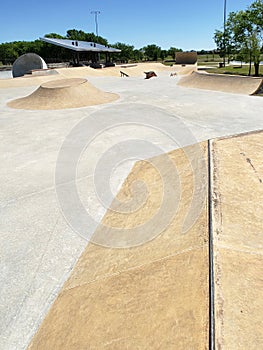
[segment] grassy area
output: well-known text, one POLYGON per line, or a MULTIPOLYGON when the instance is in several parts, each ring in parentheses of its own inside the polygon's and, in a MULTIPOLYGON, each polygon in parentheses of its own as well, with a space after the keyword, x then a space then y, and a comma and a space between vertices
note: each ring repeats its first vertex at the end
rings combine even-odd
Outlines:
POLYGON ((167 66, 171 66, 171 65, 175 64, 175 61, 163 61, 162 63, 167 66))
MULTIPOLYGON (((247 76, 249 72, 249 66, 247 65, 243 65, 242 67, 240 66, 228 66, 220 68, 217 67, 206 70, 210 73, 223 74, 242 75, 247 76)), ((261 65, 260 68, 260 76, 263 76, 263 65, 261 65)), ((251 75, 253 76, 255 73, 254 66, 252 65, 251 75)))
MULTIPOLYGON (((249 65, 247 64, 232 66, 233 65, 220 68, 219 67, 219 63, 224 61, 223 60, 218 54, 214 55, 211 54, 207 55, 198 55, 198 59, 197 62, 198 66, 206 66, 213 67, 207 71, 211 73, 222 74, 242 75, 247 76, 249 72, 249 65)), ((256 73, 255 72, 253 64, 252 65, 251 74, 252 76, 256 73)), ((263 76, 263 67, 261 64, 260 69, 260 76, 263 76)))
POLYGON ((202 64, 204 65, 208 63, 211 64, 217 64, 222 61, 222 58, 217 54, 208 54, 204 55, 198 55, 197 62, 198 64, 202 64))
MULTIPOLYGON (((219 63, 223 62, 222 56, 221 58, 218 54, 206 54, 204 55, 198 55, 197 61, 197 65, 199 66, 212 67, 206 70, 208 71, 206 72, 220 74, 224 74, 241 75, 248 76, 249 70, 249 65, 247 64, 233 66, 228 66, 220 68, 219 67, 219 63)), ((167 66, 170 66, 176 63, 175 62, 171 56, 168 56, 163 62, 160 58, 158 62, 161 62, 167 66)), ((261 65, 260 68, 260 76, 263 76, 263 65, 261 65)), ((255 72, 253 64, 252 65, 251 75, 252 77, 255 73, 255 72)))
MULTIPOLYGON (((211 65, 218 66, 218 63, 223 61, 222 60, 218 54, 206 54, 204 55, 198 55, 197 60, 198 65, 208 65, 208 63, 211 67, 211 65)), ((166 65, 170 65, 174 63, 174 58, 171 56, 169 56, 165 58, 164 64, 166 65), (172 62, 169 62, 170 60, 172 62), (168 62, 166 62, 167 60, 168 62)))

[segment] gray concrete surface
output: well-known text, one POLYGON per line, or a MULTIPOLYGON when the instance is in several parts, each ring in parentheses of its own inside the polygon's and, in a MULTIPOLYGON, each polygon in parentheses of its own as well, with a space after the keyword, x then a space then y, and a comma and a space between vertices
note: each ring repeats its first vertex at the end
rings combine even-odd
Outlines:
POLYGON ((12 78, 12 72, 11 70, 7 70, 5 71, 0 71, 0 79, 5 79, 12 78))
MULTIPOLYGON (((263 98, 259 97, 231 94, 184 88, 176 85, 178 78, 170 77, 165 74, 159 74, 157 78, 146 80, 142 77, 125 79, 112 77, 88 78, 95 86, 103 90, 117 93, 121 96, 118 101, 105 105, 75 109, 51 111, 31 111, 15 110, 6 106, 7 101, 30 94, 36 87, 0 89, 0 111, 1 165, 0 172, 1 184, 0 261, 0 334, 0 349, 5 350, 20 350, 25 349, 58 292, 87 243, 86 239, 78 234, 68 223, 60 209, 56 193, 55 174, 58 154, 63 143, 70 131, 82 121, 87 121, 80 137, 84 139, 88 134, 94 137, 81 154, 77 166, 76 173, 77 185, 80 197, 86 209, 94 218, 94 224, 87 229, 92 233, 136 159, 131 157, 134 140, 144 140, 154 146, 154 151, 146 152, 142 149, 137 159, 168 151, 184 145, 196 139, 197 141, 249 131, 263 129, 263 120, 262 116, 263 98), (109 185, 112 192, 106 196, 104 206, 96 196, 93 173, 103 181, 104 174, 96 172, 100 160, 108 151, 110 156, 102 159, 119 159, 122 155, 124 160, 112 169, 109 185), (168 136, 166 131, 178 128, 178 122, 183 122, 185 127, 193 137, 184 139, 183 135, 175 134, 175 139, 168 136), (130 122, 116 125, 120 120, 130 122), (130 147, 130 153, 126 151, 125 147, 130 147)), ((68 154, 78 148, 78 139, 75 146, 73 142, 68 154)), ((69 165, 65 159, 65 173, 69 165)))

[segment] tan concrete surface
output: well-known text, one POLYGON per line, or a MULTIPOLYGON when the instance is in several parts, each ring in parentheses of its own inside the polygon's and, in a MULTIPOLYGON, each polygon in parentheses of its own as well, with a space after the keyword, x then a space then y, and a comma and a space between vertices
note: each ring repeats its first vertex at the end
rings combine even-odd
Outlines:
MULTIPOLYGON (((194 225, 185 235, 180 232, 191 203, 193 190, 193 171, 190 166, 186 155, 182 149, 179 149, 168 154, 173 161, 180 176, 181 186, 181 191, 178 190, 177 195, 180 199, 178 210, 172 207, 172 211, 173 218, 163 233, 158 236, 147 243, 137 248, 127 249, 108 249, 98 245, 90 245, 83 254, 71 276, 63 288, 71 288, 82 283, 82 280, 87 281, 92 281, 105 275, 113 274, 127 269, 146 264, 149 260, 152 261, 161 259, 171 255, 177 254, 182 251, 186 251, 206 246, 207 240, 207 214, 205 208, 200 208, 201 213, 194 225)), ((162 199, 162 179, 156 170, 148 162, 138 162, 136 164, 124 183, 120 192, 117 197, 121 202, 117 208, 114 201, 111 206, 115 211, 109 210, 103 219, 102 224, 98 227, 93 236, 92 240, 105 246, 109 245, 111 237, 109 234, 111 227, 118 227, 121 233, 130 228, 135 228, 146 223, 154 214, 158 213, 162 199), (147 186, 148 193, 147 200, 139 210, 126 214, 121 212, 122 207, 124 207, 125 203, 131 196, 132 184, 136 181, 143 181, 147 186)), ((192 158, 195 156, 195 147, 188 147, 189 150, 193 150, 192 158)), ((206 154, 206 143, 203 143, 204 158, 206 154)), ((162 162, 164 156, 153 158, 162 162)), ((126 237, 121 236, 122 239, 131 239, 128 233, 126 237)), ((136 193, 132 193, 136 199, 136 197, 143 201, 136 193)), ((171 208, 166 208, 168 213, 171 208)), ((161 167, 157 165, 157 169, 161 167)))
POLYGON ((214 167, 213 186, 213 225, 215 264, 215 275, 216 349, 234 350, 239 349, 261 349, 263 342, 263 323, 262 319, 263 309, 262 297, 263 293, 263 261, 262 257, 263 249, 262 225, 263 210, 263 132, 257 132, 226 139, 220 139, 213 142, 212 149, 212 159, 214 167))
POLYGON ((207 253, 201 249, 146 264, 131 270, 127 270, 115 276, 110 276, 94 283, 84 284, 61 294, 53 306, 50 313, 40 329, 29 349, 68 349, 72 350, 97 349, 112 349, 116 350, 131 349, 207 349, 207 331, 208 325, 206 309, 207 305, 207 297, 204 287, 207 283, 206 271, 207 267, 204 257, 207 253))
POLYGON ((174 71, 182 75, 189 74, 196 70, 197 70, 197 65, 193 64, 194 65, 188 65, 184 67, 175 65, 171 66, 167 66, 161 63, 154 63, 148 62, 150 63, 138 63, 131 65, 118 65, 114 67, 109 67, 101 69, 95 69, 88 67, 67 68, 63 68, 58 70, 62 75, 70 77, 77 76, 75 77, 96 76, 113 76, 120 77, 120 71, 122 71, 131 77, 140 77, 138 76, 145 77, 144 71, 154 71, 158 74, 159 73, 163 73, 167 72, 168 75, 174 71))
MULTIPOLYGON (((190 205, 193 188, 193 172, 197 169, 192 169, 185 153, 182 149, 171 152, 169 156, 176 167, 181 181, 180 204, 177 212, 174 208, 174 217, 170 225, 156 238, 137 247, 122 249, 107 248, 90 243, 82 255, 73 272, 34 338, 29 349, 127 349, 208 349, 208 248, 207 244, 208 234, 207 211, 206 200, 199 217, 189 231, 183 234, 181 228, 190 205)), ((154 158, 155 170, 147 161, 137 163, 120 191, 118 198, 125 202, 131 198, 132 182, 141 180, 147 185, 148 193, 147 199, 135 213, 122 214, 109 210, 103 221, 108 227, 117 226, 123 230, 143 224, 159 209, 162 199, 162 185, 164 180, 157 171, 167 155, 154 158)), ((106 237, 108 232, 101 225, 95 233, 94 240, 102 233, 106 237)), ((190 146, 188 155, 195 157, 194 147, 190 146)), ((202 147, 206 159, 207 146, 205 142, 202 147)), ((117 209, 114 202, 111 208, 117 209)), ((169 181, 169 172, 165 175, 169 181)))
POLYGON ((54 80, 44 83, 36 90, 31 94, 25 97, 13 100, 8 103, 8 106, 17 109, 36 110, 40 110, 74 108, 97 105, 111 102, 119 98, 118 94, 104 92, 96 88, 84 78, 72 78, 70 79, 60 79, 54 80))
POLYGON ((250 95, 254 94, 258 91, 262 84, 262 78, 258 78, 241 76, 235 76, 219 74, 212 74, 208 73, 206 74, 194 72, 192 74, 182 78, 178 83, 179 86, 202 89, 219 91, 232 93, 236 93, 250 95))
POLYGON ((263 285, 263 280, 262 255, 258 255, 254 253, 242 252, 218 247, 216 253, 216 278, 217 282, 216 289, 216 328, 215 332, 216 336, 216 350, 225 350, 248 349, 257 350, 262 348, 263 340, 263 323, 262 319, 263 309, 262 303, 263 285))
MULTIPOLYGON (((101 69, 95 69, 88 67, 82 67, 60 68, 55 70, 61 75, 61 79, 66 78, 76 78, 99 77, 120 77, 120 71, 123 71, 131 77, 137 77, 141 76, 143 79, 145 76, 144 71, 148 71, 152 70, 158 73, 167 73, 167 75, 175 72, 180 75, 187 75, 198 69, 196 65, 188 65, 184 67, 173 65, 175 66, 166 66, 160 63, 139 63, 132 66, 125 65, 123 66, 119 65, 114 67, 109 67, 101 69)), ((0 89, 3 88, 33 86, 37 86, 43 83, 57 79, 58 79, 58 76, 26 76, 13 79, 0 79, 0 89)))

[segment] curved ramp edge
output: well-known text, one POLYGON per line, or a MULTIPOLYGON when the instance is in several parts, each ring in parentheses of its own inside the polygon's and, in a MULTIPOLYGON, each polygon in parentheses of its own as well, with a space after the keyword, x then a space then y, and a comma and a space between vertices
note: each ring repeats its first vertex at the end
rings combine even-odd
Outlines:
POLYGON ((258 78, 241 76, 237 76, 218 74, 202 73, 194 72, 190 75, 182 78, 178 83, 178 85, 183 87, 209 90, 226 92, 230 93, 234 93, 250 95, 256 94, 262 86, 263 82, 262 78, 258 78))

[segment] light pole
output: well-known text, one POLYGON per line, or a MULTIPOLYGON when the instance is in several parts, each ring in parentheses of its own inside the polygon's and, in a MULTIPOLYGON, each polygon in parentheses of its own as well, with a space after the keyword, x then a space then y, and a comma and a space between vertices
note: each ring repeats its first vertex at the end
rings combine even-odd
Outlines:
POLYGON ((225 68, 226 56, 226 0, 224 0, 224 25, 223 40, 223 51, 224 49, 223 56, 223 65, 225 68))
POLYGON ((97 11, 91 11, 91 14, 94 14, 95 18, 96 33, 97 39, 97 43, 98 41, 98 14, 102 13, 101 12, 96 10, 97 11))
MULTIPOLYGON (((97 44, 98 42, 98 14, 100 14, 100 11, 96 10, 97 11, 91 11, 91 14, 94 14, 95 20, 96 32, 97 40, 97 44)), ((98 62, 100 61, 100 53, 97 53, 97 58, 94 60, 98 62)), ((94 45, 95 47, 95 44, 94 45)))

